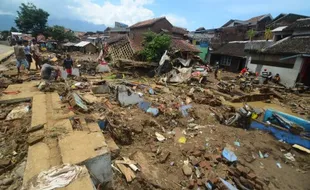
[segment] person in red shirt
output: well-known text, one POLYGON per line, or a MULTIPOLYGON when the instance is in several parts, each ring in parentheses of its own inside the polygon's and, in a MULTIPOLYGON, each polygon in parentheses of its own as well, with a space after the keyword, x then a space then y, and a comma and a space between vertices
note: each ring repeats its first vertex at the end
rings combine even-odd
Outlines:
POLYGON ((248 69, 246 67, 241 70, 241 74, 244 75, 247 71, 248 73, 248 69))
POLYGON ((71 58, 69 54, 67 54, 67 57, 64 61, 64 65, 63 63, 64 70, 65 68, 68 75, 72 75, 73 60, 71 58))

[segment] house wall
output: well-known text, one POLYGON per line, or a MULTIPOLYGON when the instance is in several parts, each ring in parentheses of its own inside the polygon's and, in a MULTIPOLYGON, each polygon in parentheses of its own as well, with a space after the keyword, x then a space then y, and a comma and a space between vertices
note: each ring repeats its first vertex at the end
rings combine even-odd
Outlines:
POLYGON ((281 78, 281 82, 279 82, 287 87, 292 87, 294 86, 299 73, 303 62, 303 60, 300 56, 296 59, 292 59, 285 62, 281 62, 278 60, 282 57, 278 56, 274 56, 272 55, 266 56, 265 60, 274 60, 274 62, 270 61, 265 63, 269 63, 265 65, 263 64, 255 64, 257 56, 253 56, 249 55, 247 61, 247 67, 248 67, 250 71, 258 72, 260 75, 266 68, 268 72, 272 72, 273 76, 278 73, 279 74, 281 78), (284 63, 287 67, 281 67, 284 63), (291 67, 288 66, 291 65, 291 67))
POLYGON ((88 52, 92 53, 96 53, 97 49, 96 48, 93 44, 89 44, 87 45, 83 48, 85 52, 86 53, 90 53, 88 52))
POLYGON ((233 72, 237 73, 241 71, 241 70, 245 65, 245 63, 246 59, 244 58, 231 56, 225 55, 211 54, 211 65, 214 65, 217 61, 220 65, 220 68, 222 68, 226 70, 227 71, 233 72), (222 61, 224 57, 230 58, 231 60, 231 61, 230 65, 223 65, 223 63, 222 61))
POLYGON ((160 33, 161 31, 161 29, 165 29, 169 31, 171 31, 173 26, 172 25, 169 21, 165 19, 161 19, 151 26, 142 27, 136 28, 131 28, 130 31, 129 37, 134 40, 142 41, 143 39, 143 34, 148 31, 152 31, 156 33, 160 33))

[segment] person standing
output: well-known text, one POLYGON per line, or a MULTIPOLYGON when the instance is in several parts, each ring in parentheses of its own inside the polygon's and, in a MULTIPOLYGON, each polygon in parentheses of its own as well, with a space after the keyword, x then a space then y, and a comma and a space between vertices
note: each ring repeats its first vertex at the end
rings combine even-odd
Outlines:
POLYGON ((39 44, 37 44, 36 40, 33 40, 33 43, 31 47, 32 47, 31 50, 32 48, 33 57, 35 61, 37 71, 39 69, 41 69, 41 58, 40 58, 41 56, 39 48, 39 44))
POLYGON ((16 64, 18 72, 19 74, 20 72, 20 68, 23 63, 24 67, 24 68, 28 70, 29 66, 28 67, 28 63, 26 59, 26 55, 24 49, 24 47, 22 45, 22 41, 18 41, 16 45, 14 47, 14 52, 16 59, 16 64))
POLYGON ((26 59, 28 63, 28 70, 30 70, 31 65, 32 61, 31 48, 29 45, 28 41, 26 39, 24 42, 24 50, 26 57, 26 59))
POLYGON ((72 75, 73 60, 71 58, 69 54, 67 54, 67 56, 65 60, 64 61, 64 62, 63 66, 66 71, 68 75, 72 75))

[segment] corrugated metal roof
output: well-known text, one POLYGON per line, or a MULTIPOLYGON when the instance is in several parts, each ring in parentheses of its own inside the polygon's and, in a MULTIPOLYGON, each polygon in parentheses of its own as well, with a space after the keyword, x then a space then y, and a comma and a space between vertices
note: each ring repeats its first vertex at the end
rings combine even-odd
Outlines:
POLYGON ((78 43, 73 46, 79 47, 83 47, 89 44, 90 43, 92 42, 84 41, 82 41, 78 43))
POLYGON ((278 27, 271 31, 274 32, 280 32, 288 26, 280 26, 282 27, 278 27))

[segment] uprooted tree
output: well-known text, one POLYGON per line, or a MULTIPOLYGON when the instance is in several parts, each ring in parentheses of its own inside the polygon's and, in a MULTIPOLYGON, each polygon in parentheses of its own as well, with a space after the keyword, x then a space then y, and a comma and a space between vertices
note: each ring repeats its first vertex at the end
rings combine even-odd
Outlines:
POLYGON ((46 30, 49 13, 43 10, 44 9, 37 8, 34 4, 30 3, 25 4, 23 2, 19 8, 21 10, 17 11, 17 15, 18 14, 16 19, 15 20, 16 25, 21 32, 26 33, 31 33, 35 36, 39 34, 44 32, 46 30))
POLYGON ((144 49, 139 52, 139 54, 143 60, 151 62, 151 61, 158 62, 165 51, 169 49, 171 42, 171 38, 169 35, 163 34, 157 34, 153 32, 149 31, 149 32, 144 33, 144 38, 143 45, 144 49))

